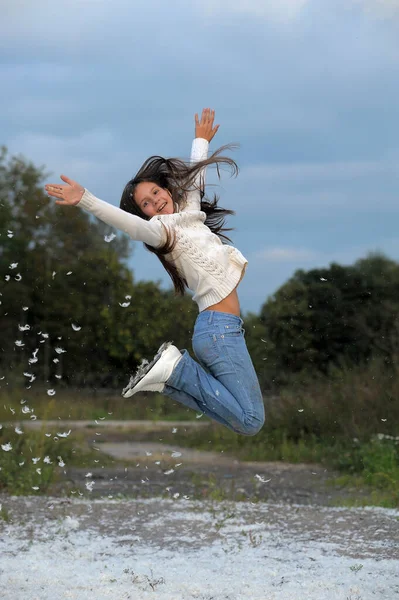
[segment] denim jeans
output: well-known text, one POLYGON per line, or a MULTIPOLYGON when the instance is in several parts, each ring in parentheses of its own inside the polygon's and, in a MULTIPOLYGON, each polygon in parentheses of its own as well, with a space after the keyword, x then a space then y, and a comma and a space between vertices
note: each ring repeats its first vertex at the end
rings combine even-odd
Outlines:
POLYGON ((231 314, 214 311, 202 311, 196 320, 192 343, 197 362, 183 349, 182 356, 165 385, 164 394, 190 408, 203 413, 238 433, 246 435, 255 435, 264 424, 264 405, 259 383, 244 338, 243 322, 241 318, 231 314))

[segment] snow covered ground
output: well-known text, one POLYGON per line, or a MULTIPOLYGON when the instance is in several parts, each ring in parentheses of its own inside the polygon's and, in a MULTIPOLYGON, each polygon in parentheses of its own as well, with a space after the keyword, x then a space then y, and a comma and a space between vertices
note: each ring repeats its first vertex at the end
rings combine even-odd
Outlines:
POLYGON ((279 504, 223 503, 192 502, 183 499, 117 500, 72 500, 44 498, 12 498, 2 497, 3 513, 10 516, 10 521, 0 521, 0 595, 3 600, 106 600, 143 599, 176 600, 394 600, 399 594, 399 511, 379 509, 345 509, 279 504))

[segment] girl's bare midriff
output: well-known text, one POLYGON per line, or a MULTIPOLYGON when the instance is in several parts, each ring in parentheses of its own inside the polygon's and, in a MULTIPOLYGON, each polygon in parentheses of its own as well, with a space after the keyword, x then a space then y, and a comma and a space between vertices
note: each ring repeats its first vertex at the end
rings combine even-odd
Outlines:
POLYGON ((236 316, 240 317, 240 308, 238 296, 237 289, 234 289, 228 296, 218 303, 210 306, 205 309, 206 310, 216 311, 221 312, 233 314, 236 316))

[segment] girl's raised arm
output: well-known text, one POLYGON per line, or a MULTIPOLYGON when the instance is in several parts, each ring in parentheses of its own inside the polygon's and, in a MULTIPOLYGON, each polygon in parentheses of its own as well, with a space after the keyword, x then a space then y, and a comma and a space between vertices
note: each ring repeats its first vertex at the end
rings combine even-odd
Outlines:
POLYGON ((155 248, 161 246, 165 241, 165 231, 160 221, 155 218, 148 221, 124 211, 117 207, 97 198, 82 186, 78 183, 63 175, 60 177, 66 184, 46 184, 45 189, 50 196, 57 198, 56 204, 63 206, 79 206, 109 225, 115 227, 130 236, 133 240, 145 242, 155 248))
MULTIPOLYGON (((208 157, 208 150, 210 141, 212 140, 219 128, 219 125, 214 126, 215 111, 208 108, 202 110, 201 121, 195 113, 195 138, 193 141, 190 159, 192 163, 198 162, 204 160, 208 157)), ((201 206, 201 195, 200 190, 204 188, 205 184, 205 168, 197 176, 193 184, 193 188, 187 195, 186 204, 183 210, 200 210, 201 206)))

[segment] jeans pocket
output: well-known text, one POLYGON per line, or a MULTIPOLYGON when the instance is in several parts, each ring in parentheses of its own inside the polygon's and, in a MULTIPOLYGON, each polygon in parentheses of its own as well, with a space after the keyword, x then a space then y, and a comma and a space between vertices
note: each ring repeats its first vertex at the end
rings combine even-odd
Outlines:
POLYGON ((203 365, 208 366, 215 362, 219 357, 219 349, 218 344, 217 335, 209 332, 202 332, 204 333, 194 334, 192 341, 192 345, 194 353, 199 362, 203 365))
POLYGON ((242 324, 237 322, 238 323, 229 324, 224 325, 221 329, 221 336, 222 338, 227 337, 237 337, 243 335, 244 335, 245 331, 242 326, 242 324))

